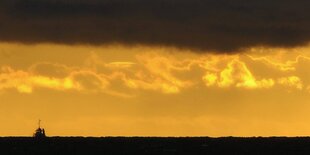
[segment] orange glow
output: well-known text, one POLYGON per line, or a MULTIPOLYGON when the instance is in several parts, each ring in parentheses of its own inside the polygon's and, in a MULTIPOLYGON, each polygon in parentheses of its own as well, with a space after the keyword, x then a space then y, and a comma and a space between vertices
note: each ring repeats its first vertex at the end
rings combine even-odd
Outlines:
POLYGON ((95 46, 61 45, 49 44, 25 45, 10 43, 0 43, 0 119, 3 123, 0 133, 1 136, 16 135, 31 135, 38 119, 42 119, 48 135, 59 136, 67 135, 98 136, 229 136, 263 136, 284 135, 288 136, 309 135, 310 128, 308 124, 310 105, 310 74, 309 70, 310 58, 309 47, 289 49, 254 48, 239 54, 214 54, 209 52, 201 53, 194 51, 165 47, 154 47, 140 46, 130 47, 119 45, 95 46))

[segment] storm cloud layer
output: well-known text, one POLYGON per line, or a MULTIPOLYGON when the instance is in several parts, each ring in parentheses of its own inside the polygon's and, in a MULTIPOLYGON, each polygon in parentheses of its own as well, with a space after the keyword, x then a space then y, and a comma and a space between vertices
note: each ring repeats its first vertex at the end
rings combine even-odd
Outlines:
POLYGON ((120 0, 4 0, 0 0, 0 41, 8 42, 39 43, 48 42, 66 44, 88 44, 97 45, 113 43, 119 43, 129 45, 141 44, 145 45, 172 46, 180 48, 186 48, 202 50, 209 50, 231 52, 244 48, 255 46, 290 47, 305 45, 310 41, 310 13, 309 9, 310 4, 310 0, 232 0, 120 0))

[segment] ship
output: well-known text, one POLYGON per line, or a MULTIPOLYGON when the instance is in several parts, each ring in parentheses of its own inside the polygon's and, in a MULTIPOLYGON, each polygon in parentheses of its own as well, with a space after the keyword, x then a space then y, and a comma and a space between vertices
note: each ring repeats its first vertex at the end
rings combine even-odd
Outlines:
POLYGON ((46 137, 45 130, 44 128, 41 128, 41 120, 39 120, 38 124, 38 128, 36 129, 34 134, 33 135, 34 138, 45 138, 46 137))

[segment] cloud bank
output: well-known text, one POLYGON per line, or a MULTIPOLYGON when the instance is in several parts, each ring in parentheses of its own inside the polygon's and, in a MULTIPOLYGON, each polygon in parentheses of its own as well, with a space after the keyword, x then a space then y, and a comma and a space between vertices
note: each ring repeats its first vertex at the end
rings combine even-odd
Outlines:
POLYGON ((166 0, 131 0, 129 1, 121 0, 12 0, 0 1, 0 41, 9 42, 36 43, 48 42, 66 44, 87 44, 98 45, 116 43, 131 45, 143 44, 143 45, 166 46, 195 49, 199 51, 211 50, 216 51, 233 52, 245 48, 256 46, 287 47, 291 47, 304 45, 308 43, 310 39, 310 13, 308 8, 310 1, 306 0, 275 0, 271 1, 263 0, 166 0))
POLYGON ((154 92, 167 95, 178 94, 190 89, 244 90, 280 89, 290 92, 310 92, 310 82, 308 76, 306 67, 309 63, 310 57, 306 56, 297 55, 289 60, 281 61, 272 60, 273 55, 262 57, 238 54, 228 55, 224 55, 206 54, 202 56, 194 54, 186 58, 177 58, 173 55, 165 54, 154 51, 142 53, 135 55, 135 59, 130 61, 118 61, 106 62, 96 52, 92 52, 85 60, 84 66, 73 66, 51 62, 39 62, 24 69, 17 69, 9 65, 4 65, 0 67, 0 92, 12 89, 14 89, 21 93, 26 93, 30 94, 39 89, 49 89, 59 91, 73 91, 85 93, 103 93, 120 97, 134 97, 142 92, 154 92), (271 73, 269 75, 264 73, 271 73))

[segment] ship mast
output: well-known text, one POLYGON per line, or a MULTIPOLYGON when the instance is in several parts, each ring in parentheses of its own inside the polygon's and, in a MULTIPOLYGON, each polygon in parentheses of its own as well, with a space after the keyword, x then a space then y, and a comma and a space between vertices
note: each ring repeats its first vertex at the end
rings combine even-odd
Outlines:
POLYGON ((41 120, 39 118, 38 125, 40 129, 41 127, 40 128, 41 125, 41 120))

